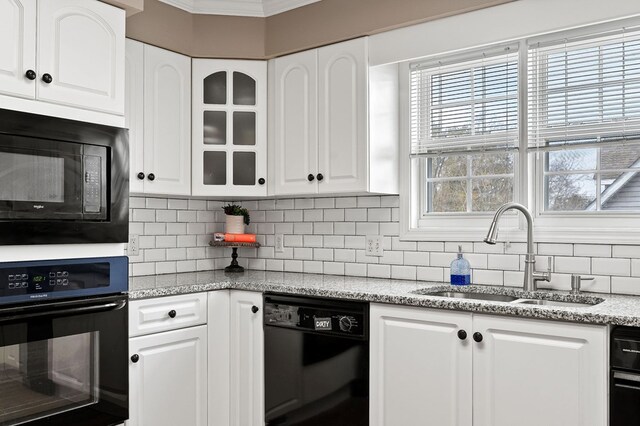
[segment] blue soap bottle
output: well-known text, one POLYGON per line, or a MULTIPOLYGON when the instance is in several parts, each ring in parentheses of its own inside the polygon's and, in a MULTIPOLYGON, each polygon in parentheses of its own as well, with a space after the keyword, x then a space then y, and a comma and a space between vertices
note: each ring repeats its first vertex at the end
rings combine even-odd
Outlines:
POLYGON ((450 266, 451 282, 452 285, 469 285, 471 280, 470 279, 471 268, 469 262, 463 257, 462 248, 461 244, 458 248, 457 258, 453 260, 450 266))

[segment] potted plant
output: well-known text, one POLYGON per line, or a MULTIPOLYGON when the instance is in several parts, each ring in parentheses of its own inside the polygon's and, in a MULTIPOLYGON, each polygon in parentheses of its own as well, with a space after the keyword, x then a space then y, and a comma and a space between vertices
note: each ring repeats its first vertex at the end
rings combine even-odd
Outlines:
POLYGON ((226 215, 226 233, 235 234, 243 234, 245 225, 249 225, 250 221, 250 216, 248 210, 238 205, 230 204, 222 207, 226 215))

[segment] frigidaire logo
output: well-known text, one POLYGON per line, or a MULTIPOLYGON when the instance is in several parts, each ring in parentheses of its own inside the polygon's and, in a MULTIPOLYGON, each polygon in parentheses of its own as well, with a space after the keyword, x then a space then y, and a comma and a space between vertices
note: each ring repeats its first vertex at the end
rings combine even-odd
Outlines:
POLYGON ((622 351, 625 352, 636 353, 640 354, 640 350, 629 349, 623 348, 622 351))
POLYGON ((43 293, 39 294, 35 294, 28 296, 33 299, 38 298, 47 298, 49 294, 43 293))
POLYGON ((44 209, 44 205, 33 205, 33 208, 38 210, 40 209, 44 209))

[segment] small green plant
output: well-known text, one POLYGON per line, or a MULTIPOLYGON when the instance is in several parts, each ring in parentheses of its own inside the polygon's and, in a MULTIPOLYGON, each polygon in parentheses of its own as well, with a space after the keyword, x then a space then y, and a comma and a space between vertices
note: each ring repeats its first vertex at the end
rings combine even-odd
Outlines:
POLYGON ((222 207, 226 215, 237 216, 243 216, 245 225, 249 225, 250 221, 250 215, 248 210, 238 205, 230 204, 222 207))

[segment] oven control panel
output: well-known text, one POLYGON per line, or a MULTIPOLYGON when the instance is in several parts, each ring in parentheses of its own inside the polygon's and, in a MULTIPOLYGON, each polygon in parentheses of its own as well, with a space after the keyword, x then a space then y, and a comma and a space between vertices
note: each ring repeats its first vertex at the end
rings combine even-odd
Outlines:
POLYGON ((5 304, 33 300, 113 293, 120 293, 127 290, 128 261, 127 257, 113 257, 109 258, 100 258, 57 260, 0 263, 0 304, 5 304))

